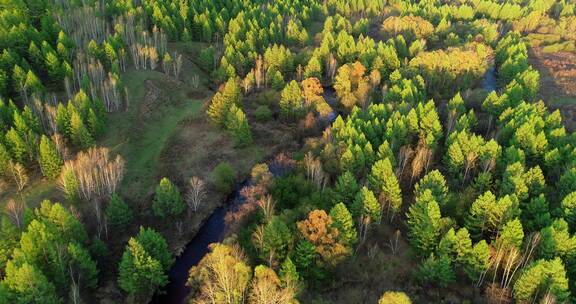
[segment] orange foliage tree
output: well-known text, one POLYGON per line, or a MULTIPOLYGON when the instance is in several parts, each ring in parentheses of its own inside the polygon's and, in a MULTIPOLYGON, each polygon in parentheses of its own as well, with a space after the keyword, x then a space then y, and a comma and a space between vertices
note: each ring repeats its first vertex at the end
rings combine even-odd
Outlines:
POLYGON ((316 247, 316 251, 320 256, 325 264, 329 266, 335 266, 351 253, 351 249, 338 241, 339 232, 337 228, 333 226, 333 219, 323 210, 314 210, 309 213, 308 218, 297 223, 297 227, 303 237, 312 243, 316 247))

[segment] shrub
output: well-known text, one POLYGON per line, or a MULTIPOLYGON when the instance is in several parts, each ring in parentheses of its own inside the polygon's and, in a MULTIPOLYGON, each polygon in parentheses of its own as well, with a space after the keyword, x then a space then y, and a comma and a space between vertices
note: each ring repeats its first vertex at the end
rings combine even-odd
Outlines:
POLYGON ((257 96, 256 101, 258 104, 263 105, 270 105, 280 99, 280 93, 277 91, 272 90, 268 90, 268 91, 263 92, 257 96))
POLYGON ((212 173, 212 179, 214 183, 217 190, 222 193, 228 193, 232 191, 234 184, 236 180, 236 172, 228 162, 222 162, 216 166, 212 173))
POLYGON ((269 107, 265 105, 261 105, 263 106, 259 106, 255 111, 255 116, 256 120, 260 122, 264 122, 268 121, 272 119, 272 114, 273 114, 269 107))

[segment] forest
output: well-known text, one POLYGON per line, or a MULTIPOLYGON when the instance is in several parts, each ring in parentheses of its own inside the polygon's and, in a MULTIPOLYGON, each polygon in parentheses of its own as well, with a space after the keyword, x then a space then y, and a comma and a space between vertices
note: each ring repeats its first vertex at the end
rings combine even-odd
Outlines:
POLYGON ((34 304, 85 303, 295 304, 356 303, 400 304, 421 303, 555 304, 576 302, 576 2, 566 0, 0 0, 0 303, 34 304))

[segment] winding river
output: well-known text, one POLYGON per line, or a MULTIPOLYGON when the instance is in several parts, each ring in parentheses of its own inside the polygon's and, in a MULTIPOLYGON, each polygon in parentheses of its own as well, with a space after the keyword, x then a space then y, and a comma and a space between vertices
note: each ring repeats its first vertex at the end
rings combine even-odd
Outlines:
MULTIPOLYGON (((189 269, 198 264, 201 259, 208 253, 208 244, 222 241, 226 231, 225 218, 227 212, 236 210, 245 200, 239 191, 244 187, 250 185, 251 181, 248 179, 238 185, 224 205, 215 209, 192 240, 186 246, 183 252, 176 260, 169 273, 169 283, 164 290, 164 294, 156 294, 151 301, 152 304, 183 304, 190 290, 186 285, 189 269)), ((274 162, 268 162, 270 172, 275 176, 280 176, 288 169, 274 162)))

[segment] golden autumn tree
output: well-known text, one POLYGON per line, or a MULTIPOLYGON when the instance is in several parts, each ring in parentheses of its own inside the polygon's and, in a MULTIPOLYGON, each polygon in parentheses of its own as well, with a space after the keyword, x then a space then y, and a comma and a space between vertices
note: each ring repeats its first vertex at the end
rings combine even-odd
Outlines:
POLYGON ((350 254, 351 250, 343 244, 339 242, 339 232, 337 228, 333 226, 333 219, 323 210, 314 210, 309 213, 308 218, 297 223, 297 227, 303 237, 315 246, 317 252, 322 259, 322 262, 328 266, 334 266, 341 262, 344 258, 350 254))

